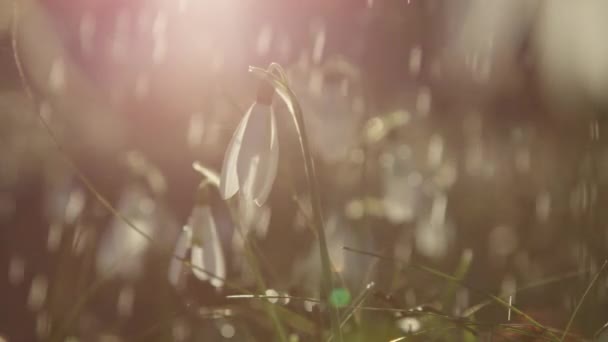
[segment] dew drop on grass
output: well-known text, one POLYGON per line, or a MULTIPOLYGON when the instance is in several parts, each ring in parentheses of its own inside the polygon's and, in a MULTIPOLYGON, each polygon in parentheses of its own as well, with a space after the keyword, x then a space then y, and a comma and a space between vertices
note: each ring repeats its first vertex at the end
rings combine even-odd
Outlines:
POLYGON ((398 320, 397 323, 398 328, 405 333, 414 333, 420 330, 421 326, 421 322, 417 319, 412 317, 405 317, 398 320))
POLYGON ((305 311, 310 312, 312 312, 314 308, 314 307, 318 304, 312 301, 306 300, 303 303, 305 311))
POLYGON ((280 295, 279 294, 276 290, 272 289, 268 289, 265 291, 265 295, 269 297, 268 300, 270 303, 275 304, 278 302, 279 298, 276 297, 280 295))
POLYGON ((288 293, 287 294, 286 292, 281 294, 282 298, 280 298, 280 303, 283 305, 287 305, 289 304, 291 299, 288 293))

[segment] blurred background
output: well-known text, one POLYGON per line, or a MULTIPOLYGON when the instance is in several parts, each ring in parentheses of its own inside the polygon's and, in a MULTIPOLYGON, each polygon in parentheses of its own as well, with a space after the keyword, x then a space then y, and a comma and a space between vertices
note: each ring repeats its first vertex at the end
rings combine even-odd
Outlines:
MULTIPOLYGON (((188 222, 202 176, 191 167, 195 161, 218 173, 235 127, 255 98, 259 81, 247 71, 249 65, 282 64, 303 109, 321 186, 327 234, 334 268, 353 298, 364 291, 367 305, 387 310, 358 310, 345 329, 350 341, 387 341, 429 328, 433 340, 480 341, 510 337, 479 325, 477 336, 458 330, 438 333, 438 321, 388 310, 422 306, 459 318, 487 298, 483 291, 501 295, 543 324, 563 330, 579 300, 608 255, 608 236, 605 224, 607 154, 604 133, 608 85, 607 2, 601 0, 571 1, 525 0, 317 0, 301 1, 257 0, 0 0, 0 341, 222 341, 271 341, 276 333, 255 300, 230 300, 225 296, 244 292, 200 281, 187 272, 179 287, 168 282, 169 264, 181 227, 188 222), (467 286, 461 287, 408 267, 416 262, 459 277, 467 286), (113 213, 90 190, 83 180, 154 241, 147 241, 113 213), (344 246, 383 255, 384 259, 344 250, 344 246), (22 78, 15 62, 16 54, 22 67, 22 78)), ((268 293, 318 298, 320 266, 315 237, 308 228, 308 193, 295 128, 283 104, 275 98, 281 155, 278 174, 267 205, 238 212, 236 221, 225 202, 215 195, 211 202, 227 267, 227 281, 251 292, 259 292, 236 227, 244 220, 256 230, 250 233, 268 293)), ((573 341, 602 337, 602 327, 608 320, 608 277, 599 275, 571 327, 573 341)), ((282 298, 279 304, 290 341, 320 341, 319 313, 309 301, 282 298)), ((482 307, 473 317, 488 326, 525 321, 496 303, 482 307)))

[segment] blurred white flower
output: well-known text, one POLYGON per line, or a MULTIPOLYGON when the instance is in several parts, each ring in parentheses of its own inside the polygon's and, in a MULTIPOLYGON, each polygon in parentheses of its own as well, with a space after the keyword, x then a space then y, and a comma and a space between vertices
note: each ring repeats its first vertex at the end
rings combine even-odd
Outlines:
POLYGON ((144 257, 149 242, 141 233, 151 236, 156 232, 156 204, 141 187, 131 186, 124 191, 118 203, 118 211, 141 231, 136 231, 120 218, 115 217, 109 229, 103 233, 98 251, 96 263, 97 271, 104 275, 115 275, 127 280, 137 279, 142 274, 144 257))
POLYGON ((193 267, 191 268, 194 275, 201 281, 208 281, 214 287, 219 288, 223 286, 226 273, 225 259, 214 216, 210 207, 205 205, 201 205, 194 208, 192 212, 187 226, 184 227, 177 241, 174 254, 179 258, 173 258, 170 264, 169 271, 169 282, 177 288, 180 284, 181 277, 184 273, 184 266, 183 259, 186 259, 189 250, 190 252, 190 262, 193 267))
POLYGON ((249 109, 241 121, 228 146, 223 164, 220 182, 220 195, 225 199, 233 197, 238 190, 244 200, 253 201, 259 206, 265 203, 271 190, 277 172, 279 152, 277 131, 274 113, 271 104, 272 90, 266 89, 262 84, 257 100, 249 109))

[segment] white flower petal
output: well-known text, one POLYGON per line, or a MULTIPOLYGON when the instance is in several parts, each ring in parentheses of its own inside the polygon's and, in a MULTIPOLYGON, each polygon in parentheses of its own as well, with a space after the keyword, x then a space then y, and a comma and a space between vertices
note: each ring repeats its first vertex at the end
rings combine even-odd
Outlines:
POLYGON ((198 269, 194 268, 193 273, 199 279, 204 281, 208 279, 213 287, 221 287, 224 283, 223 279, 226 275, 226 270, 223 250, 213 215, 212 210, 208 207, 198 207, 194 209, 190 220, 192 225, 194 242, 191 253, 192 261, 193 265, 196 265, 198 269))
POLYGON ((259 205, 266 201, 271 189, 276 174, 278 163, 278 141, 276 131, 276 124, 271 106, 257 104, 252 111, 252 116, 247 126, 243 140, 245 142, 238 159, 237 170, 241 190, 243 197, 247 200, 253 200, 259 205))
POLYGON ((242 119, 233 135, 226 151, 223 163, 220 181, 220 194, 224 200, 230 198, 239 190, 239 180, 237 172, 237 164, 241 150, 244 135, 249 119, 256 104, 253 104, 242 119))
POLYGON ((206 281, 209 277, 206 271, 211 272, 205 268, 205 264, 204 255, 202 246, 197 244, 193 244, 191 251, 191 262, 194 267, 192 267, 192 272, 198 279, 202 281, 206 281))
POLYGON ((206 257, 205 258, 208 262, 208 266, 211 271, 217 278, 211 278, 210 282, 213 287, 221 287, 225 284, 223 279, 226 277, 226 269, 224 255, 218 232, 215 224, 213 223, 206 232, 207 233, 205 237, 208 243, 205 250, 206 257))
POLYGON ((187 252, 191 245, 192 233, 189 227, 185 226, 179 236, 176 245, 174 255, 170 263, 168 275, 170 283, 174 286, 178 286, 180 281, 181 276, 183 272, 183 260, 186 257, 187 252), (183 259, 181 260, 177 258, 179 258, 183 259))
POLYGON ((262 206, 266 201, 271 191, 277 173, 279 156, 279 149, 277 131, 274 113, 271 111, 271 134, 270 151, 267 157, 267 168, 265 171, 265 177, 262 178, 258 189, 256 189, 255 203, 259 206, 262 206))

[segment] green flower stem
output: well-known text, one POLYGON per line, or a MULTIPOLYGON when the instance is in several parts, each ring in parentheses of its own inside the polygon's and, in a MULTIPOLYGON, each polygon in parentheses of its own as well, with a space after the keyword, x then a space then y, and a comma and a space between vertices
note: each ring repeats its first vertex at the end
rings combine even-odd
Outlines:
POLYGON ((331 264, 325 232, 320 195, 313 159, 304 122, 303 113, 295 95, 283 79, 285 78, 285 74, 280 66, 276 63, 272 63, 268 71, 254 67, 250 67, 250 71, 273 85, 276 91, 286 104, 293 118, 298 134, 301 151, 304 161, 305 173, 310 194, 314 225, 317 232, 320 248, 320 255, 322 267, 322 273, 321 296, 323 303, 330 309, 330 321, 332 334, 339 342, 343 341, 340 325, 340 314, 338 309, 330 303, 330 295, 334 286, 334 281, 331 269, 331 264), (276 72, 280 76, 275 76, 276 72))

